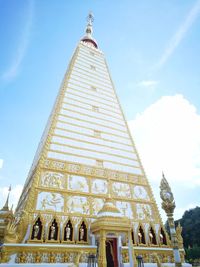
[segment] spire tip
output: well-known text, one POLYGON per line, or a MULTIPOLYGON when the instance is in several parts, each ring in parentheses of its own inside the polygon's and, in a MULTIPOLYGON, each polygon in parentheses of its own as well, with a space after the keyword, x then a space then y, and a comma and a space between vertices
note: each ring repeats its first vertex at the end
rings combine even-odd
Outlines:
POLYGON ((92 12, 90 11, 87 17, 87 21, 89 25, 92 25, 92 23, 94 20, 94 16, 92 12))
POLYGON ((86 19, 87 19, 87 24, 85 32, 87 34, 80 40, 82 41, 93 46, 93 47, 98 48, 97 42, 95 40, 92 35, 93 31, 93 27, 92 27, 93 25, 94 17, 92 12, 90 11, 86 19))

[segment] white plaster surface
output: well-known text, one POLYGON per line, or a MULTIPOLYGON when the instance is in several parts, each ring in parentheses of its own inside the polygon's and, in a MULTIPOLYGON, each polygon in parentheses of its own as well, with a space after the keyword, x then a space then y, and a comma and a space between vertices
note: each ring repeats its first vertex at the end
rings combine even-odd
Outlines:
POLYGON ((60 115, 58 116, 58 120, 63 122, 62 127, 64 130, 65 128, 65 123, 70 124, 81 126, 91 129, 95 130, 99 130, 108 134, 115 135, 116 135, 118 141, 121 142, 121 136, 124 141, 125 139, 124 143, 131 144, 129 137, 128 139, 128 134, 124 131, 122 131, 116 127, 111 127, 113 128, 107 127, 106 126, 108 125, 108 121, 107 124, 100 124, 102 123, 95 124, 94 121, 89 121, 86 117, 84 122, 83 119, 84 118, 80 118, 74 114, 73 116, 67 117, 60 115))
MULTIPOLYGON (((65 90, 65 96, 59 113, 57 125, 55 133, 63 135, 68 138, 53 136, 48 157, 68 161, 72 161, 83 164, 96 165, 96 159, 103 160, 103 165, 105 168, 128 172, 136 174, 142 174, 137 156, 133 147, 124 118, 119 105, 107 67, 103 53, 96 55, 91 53, 92 49, 82 44, 77 57, 75 60, 73 68, 65 90), (101 137, 114 142, 106 144, 111 147, 106 149, 103 145, 104 140, 98 137, 94 138, 94 131, 101 131, 101 137), (86 142, 90 137, 87 135, 91 135, 91 143, 86 142), (57 129, 58 127, 67 131, 57 129), (96 90, 91 89, 92 85, 96 90), (95 106, 97 110, 92 109, 95 106), (78 131, 74 134, 72 131, 78 131), (96 139, 97 144, 94 143, 96 139)), ((130 189, 128 193, 130 197, 130 189)))
MULTIPOLYGON (((76 110, 72 111, 66 110, 60 113, 64 115, 64 116, 68 116, 72 118, 79 119, 83 121, 86 121, 92 123, 100 124, 106 127, 108 126, 108 121, 107 121, 103 118, 102 117, 104 116, 98 116, 101 117, 103 119, 97 118, 95 117, 98 117, 94 115, 98 115, 94 113, 95 112, 91 113, 91 116, 89 115, 77 113, 74 111, 76 110)), ((117 129, 115 130, 122 131, 126 131, 126 129, 123 122, 123 125, 113 122, 113 120, 109 119, 109 124, 110 128, 117 129)))
MULTIPOLYGON (((98 145, 98 147, 100 147, 105 150, 105 149, 110 150, 110 148, 117 149, 118 149, 121 151, 132 152, 132 154, 131 154, 133 159, 136 159, 136 155, 133 155, 133 153, 135 153, 134 149, 130 146, 126 144, 124 144, 118 143, 113 140, 109 140, 109 138, 105 138, 103 139, 94 137, 94 130, 86 129, 82 128, 78 126, 68 126, 67 131, 61 130, 62 129, 57 129, 55 130, 55 134, 62 135, 63 137, 61 138, 67 137, 69 140, 74 139, 80 142, 88 142, 98 145), (70 130, 72 131, 76 131, 74 132, 70 132, 70 130)), ((102 138, 103 138, 104 134, 102 132, 101 134, 102 138)))
MULTIPOLYGON (((52 141, 53 142, 58 143, 61 145, 66 145, 73 146, 78 148, 82 147, 81 148, 92 150, 103 153, 108 154, 106 153, 112 154, 117 156, 120 155, 127 157, 132 158, 132 154, 133 152, 124 151, 120 149, 110 148, 105 148, 105 146, 104 145, 100 146, 96 144, 92 144, 88 143, 88 137, 87 139, 87 143, 82 140, 74 140, 74 136, 73 139, 60 137, 56 136, 53 136, 52 141)), ((136 160, 133 165, 138 166, 139 163, 136 160)))
MULTIPOLYGON (((76 100, 81 102, 81 103, 83 102, 90 105, 97 105, 102 108, 110 111, 116 113, 120 114, 118 109, 115 107, 108 105, 109 104, 105 102, 105 99, 103 99, 100 97, 92 99, 87 97, 88 98, 84 98, 78 95, 78 93, 72 92, 69 91, 67 95, 68 96, 64 98, 64 102, 67 102, 67 99, 72 99, 76 101, 76 100)), ((76 81, 76 84, 78 84, 80 83, 76 81)), ((81 85, 85 87, 85 84, 81 85)), ((70 81, 73 82, 75 81, 70 81)), ((97 88, 99 88, 98 86, 97 88)))

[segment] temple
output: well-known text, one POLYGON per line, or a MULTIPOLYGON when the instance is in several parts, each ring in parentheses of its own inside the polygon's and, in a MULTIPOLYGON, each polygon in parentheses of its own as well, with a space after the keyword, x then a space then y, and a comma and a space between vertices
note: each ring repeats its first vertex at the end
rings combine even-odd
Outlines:
MULTIPOLYGON (((17 264, 22 263, 50 263, 58 265, 65 262, 65 266, 86 266, 91 259, 98 262, 99 267, 111 267, 134 266, 138 255, 142 256, 144 263, 153 263, 157 264, 174 262, 172 244, 163 224, 149 183, 146 176, 118 99, 105 57, 93 35, 93 15, 89 13, 85 34, 78 43, 63 80, 57 97, 42 137, 12 220, 6 227, 1 253, 1 262, 17 264)), ((184 249, 180 247, 181 262, 184 262, 184 249)))

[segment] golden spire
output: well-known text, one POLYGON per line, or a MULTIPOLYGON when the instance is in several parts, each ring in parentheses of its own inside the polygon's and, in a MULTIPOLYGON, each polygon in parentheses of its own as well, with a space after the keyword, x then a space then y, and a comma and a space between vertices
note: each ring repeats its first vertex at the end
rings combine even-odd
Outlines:
POLYGON ((11 185, 10 185, 8 190, 8 194, 7 199, 2 209, 0 210, 5 211, 9 211, 9 206, 8 206, 10 191, 11 193, 11 185))

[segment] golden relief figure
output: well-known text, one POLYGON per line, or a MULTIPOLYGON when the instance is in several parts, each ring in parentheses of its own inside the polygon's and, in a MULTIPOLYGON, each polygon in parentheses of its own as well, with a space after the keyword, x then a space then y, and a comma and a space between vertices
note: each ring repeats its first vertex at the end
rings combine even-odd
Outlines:
POLYGON ((148 204, 143 204, 137 203, 136 206, 136 211, 138 219, 143 220, 145 219, 149 221, 151 220, 151 221, 153 220, 152 213, 152 209, 150 205, 148 204))
POLYGON ((50 210, 63 211, 64 207, 64 200, 61 194, 57 193, 47 192, 40 192, 38 195, 37 209, 40 210, 50 210))
POLYGON ((129 202, 120 201, 116 201, 116 207, 119 208, 120 212, 121 211, 123 215, 129 218, 132 218, 133 216, 133 212, 131 206, 129 202))
POLYGON ((59 235, 59 230, 58 223, 55 218, 54 220, 53 218, 53 220, 49 226, 48 239, 50 241, 56 241, 58 239, 59 235))
POLYGON ((143 186, 136 186, 133 188, 133 192, 134 198, 138 199, 136 198, 148 200, 150 199, 146 190, 143 186))
POLYGON ((34 225, 34 228, 33 226, 34 232, 33 237, 36 238, 38 238, 38 236, 40 229, 38 222, 34 225))
POLYGON ((131 197, 130 189, 129 185, 124 183, 119 183, 117 182, 112 184, 113 193, 117 196, 127 197, 131 197))
POLYGON ((87 228, 85 222, 83 221, 80 226, 79 229, 79 239, 77 239, 81 242, 87 242, 87 228))
POLYGON ((106 194, 107 192, 107 181, 106 181, 102 179, 94 179, 92 183, 92 193, 96 194, 100 193, 102 194, 106 194))
POLYGON ((182 228, 180 224, 180 221, 178 225, 176 228, 176 234, 178 242, 178 244, 179 248, 183 248, 183 243, 182 232, 182 228))
POLYGON ((55 239, 56 228, 54 224, 55 223, 53 223, 50 228, 50 240, 53 239, 55 239))
POLYGON ((142 208, 146 219, 151 220, 152 220, 152 210, 150 205, 146 204, 147 205, 143 204, 142 208))
POLYGON ((41 240, 42 236, 42 228, 43 228, 41 219, 39 218, 41 217, 38 217, 33 226, 31 236, 31 240, 41 240))
POLYGON ((65 231, 66 233, 65 232, 66 236, 66 240, 70 240, 71 233, 71 229, 69 225, 70 224, 68 224, 65 231))
POLYGON ((89 192, 89 186, 88 188, 87 178, 82 176, 78 176, 70 175, 68 181, 69 181, 68 184, 68 189, 71 190, 85 192, 89 192))
POLYGON ((44 173, 41 179, 41 185, 45 187, 50 187, 63 189, 64 187, 64 175, 63 175, 59 173, 51 172, 48 172, 44 173))
POLYGON ((103 199, 95 198, 94 197, 91 201, 91 213, 95 215, 97 214, 99 210, 103 207, 104 202, 103 199))
POLYGON ((69 212, 73 212, 74 214, 74 212, 86 214, 89 214, 89 203, 86 197, 77 196, 73 196, 69 198, 68 198, 67 202, 68 210, 69 212))
POLYGON ((21 242, 23 239, 26 233, 28 225, 28 213, 24 211, 21 213, 21 217, 16 218, 9 222, 5 230, 5 234, 4 241, 6 243, 14 243, 21 242))
POLYGON ((12 222, 9 222, 5 230, 5 235, 4 242, 7 243, 17 243, 18 239, 17 228, 17 226, 14 221, 10 221, 12 222))
POLYGON ((81 226, 79 232, 80 237, 80 241, 84 240, 84 230, 83 226, 81 226))

